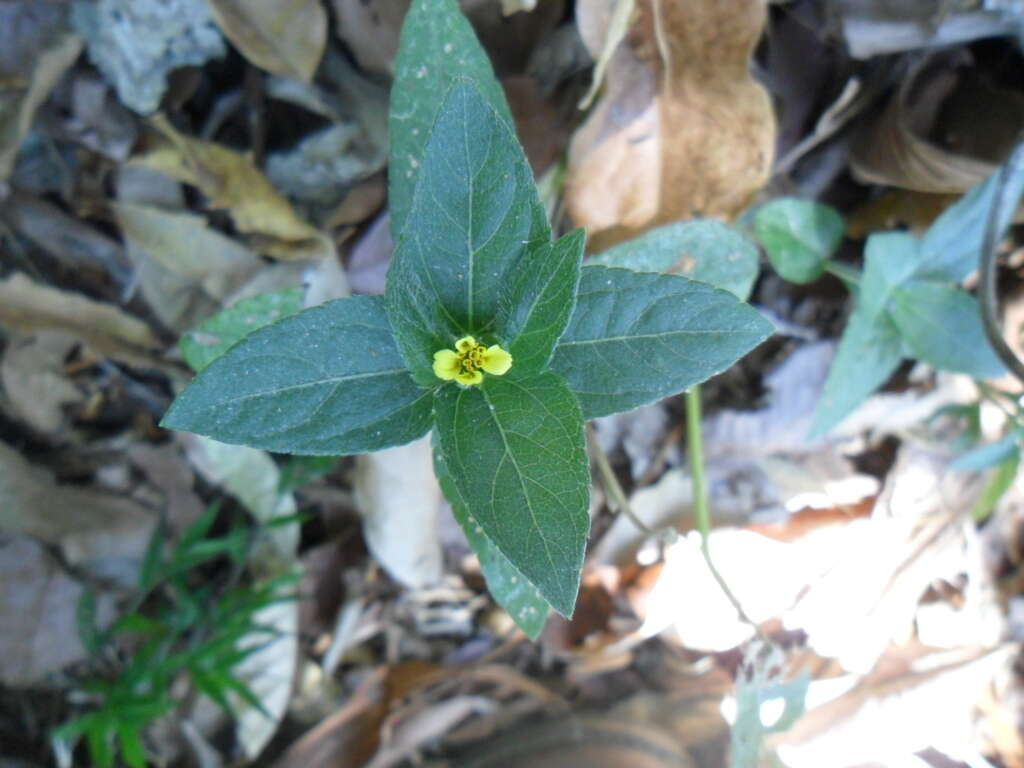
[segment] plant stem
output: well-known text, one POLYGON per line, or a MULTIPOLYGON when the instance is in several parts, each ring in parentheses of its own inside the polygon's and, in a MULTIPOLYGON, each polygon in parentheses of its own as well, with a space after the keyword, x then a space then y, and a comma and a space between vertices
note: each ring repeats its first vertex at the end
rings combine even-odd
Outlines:
POLYGON ((649 536, 658 536, 659 532, 652 529, 636 516, 629 503, 625 493, 611 467, 607 455, 597 440, 592 427, 588 423, 587 432, 589 445, 602 479, 602 484, 618 511, 624 513, 635 526, 649 536))
POLYGON ((701 428, 702 420, 701 394, 699 385, 695 385, 685 393, 686 405, 688 454, 691 474, 695 523, 702 537, 701 550, 708 568, 725 595, 731 603, 742 621, 752 626, 759 637, 767 642, 759 626, 748 616, 720 573, 712 561, 709 545, 710 525, 710 513, 704 463, 701 428))

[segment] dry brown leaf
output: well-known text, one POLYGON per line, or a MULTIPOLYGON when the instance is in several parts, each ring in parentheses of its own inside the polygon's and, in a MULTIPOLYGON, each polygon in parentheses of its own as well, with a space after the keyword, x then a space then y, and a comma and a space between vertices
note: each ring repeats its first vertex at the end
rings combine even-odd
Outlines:
MULTIPOLYGON (((80 641, 77 629, 76 608, 83 586, 70 578, 43 546, 29 538, 0 536, 0 625, 8 630, 0 633, 0 683, 11 686, 26 686, 41 683, 45 676, 85 657, 86 652, 80 641)), ((114 605, 108 596, 101 594, 97 606, 98 620, 109 619, 114 605)))
POLYGON ((242 53, 253 64, 272 73, 310 82, 326 47, 327 14, 318 0, 210 0, 210 7, 217 23, 223 33, 242 53))
POLYGON ((148 360, 146 353, 162 347, 147 325, 114 306, 93 300, 84 296, 34 282, 22 273, 15 273, 0 282, 0 326, 27 332, 43 330, 64 331, 85 341, 99 353, 127 361, 148 360))
MULTIPOLYGON (((705 0, 686 4, 655 0, 638 0, 634 24, 608 64, 605 93, 570 145, 565 197, 571 218, 591 234, 591 248, 597 251, 656 225, 694 216, 731 217, 743 209, 768 179, 773 153, 775 122, 768 93, 748 73, 749 62, 767 17, 763 0, 705 0)), ((586 0, 577 6, 577 22, 587 46, 595 56, 602 50, 614 0, 586 0)))
POLYGON ((199 187, 208 198, 210 209, 227 209, 238 231, 251 235, 253 247, 275 258, 307 260, 319 259, 334 253, 333 245, 327 237, 299 217, 288 201, 280 195, 248 156, 219 145, 182 135, 161 115, 151 121, 165 140, 131 162, 160 171, 180 181, 199 187))
POLYGON ((400 27, 409 6, 409 0, 371 0, 367 3, 360 0, 331 0, 336 19, 335 29, 338 36, 348 45, 360 67, 367 71, 389 76, 393 75, 394 60, 398 49, 400 27))
POLYGON ((84 396, 65 375, 63 362, 77 340, 70 334, 43 332, 26 339, 10 338, 0 363, 0 383, 14 416, 38 432, 49 435, 58 431, 64 423, 63 406, 80 402, 84 396))
POLYGON ((1024 123, 1024 95, 1020 91, 995 87, 976 72, 956 67, 964 62, 941 55, 924 60, 909 73, 878 120, 859 133, 850 155, 850 164, 855 178, 863 183, 887 185, 931 193, 961 194, 990 176, 1015 143, 1017 134, 1024 123))
POLYGON ((58 484, 51 471, 31 464, 12 448, 0 442, 0 531, 30 536, 59 547, 70 564, 92 567, 110 576, 122 577, 132 584, 137 577, 137 570, 157 518, 131 499, 75 486, 58 484))
POLYGON ((27 82, 13 89, 0 88, 0 181, 6 179, 11 173, 18 150, 29 130, 36 111, 80 53, 82 49, 82 40, 72 34, 61 34, 55 38, 41 51, 36 52, 35 64, 27 82))

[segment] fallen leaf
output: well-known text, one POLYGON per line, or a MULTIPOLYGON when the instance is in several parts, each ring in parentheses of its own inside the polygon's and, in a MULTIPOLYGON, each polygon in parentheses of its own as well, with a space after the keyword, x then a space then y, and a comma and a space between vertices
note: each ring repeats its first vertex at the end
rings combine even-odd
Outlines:
POLYGON ((931 193, 961 194, 988 178, 1017 141, 1017 135, 1024 123, 1024 92, 993 86, 975 69, 959 65, 969 64, 955 53, 935 56, 922 60, 904 78, 879 118, 858 134, 850 153, 850 164, 854 177, 862 183, 891 186, 931 193))
POLYGON ((67 562, 135 584, 138 569, 157 518, 131 499, 75 486, 58 484, 50 470, 32 465, 13 449, 0 442, 0 531, 30 536, 60 548, 67 562))
MULTIPOLYGON (((7 686, 29 686, 43 684, 46 676, 82 659, 87 655, 78 635, 76 612, 78 602, 83 590, 81 584, 71 578, 42 545, 26 537, 0 536, 0 625, 9 629, 0 633, 0 683, 7 686)), ((97 600, 97 621, 101 626, 112 618, 114 604, 109 595, 101 594, 97 600)))
POLYGON ((165 141, 136 157, 132 162, 160 171, 178 180, 198 187, 209 199, 209 208, 227 210, 239 232, 252 235, 252 247, 275 258, 309 260, 317 259, 334 253, 333 244, 323 234, 301 219, 286 199, 277 192, 248 156, 219 145, 185 136, 174 129, 164 116, 156 116, 152 122, 165 141))
POLYGON ((42 332, 30 338, 9 338, 0 366, 0 382, 13 415, 37 432, 50 436, 60 430, 65 420, 63 407, 81 401, 84 395, 64 374, 64 360, 76 342, 75 337, 62 333, 42 332))
POLYGON ((181 453, 179 446, 171 442, 159 446, 143 443, 137 443, 128 450, 128 459, 144 473, 151 484, 164 495, 165 518, 171 531, 178 534, 201 517, 204 506, 197 494, 193 491, 194 477, 192 470, 181 453))
MULTIPOLYGON (((4 86, 0 79, 0 181, 7 179, 13 170, 15 158, 22 143, 30 130, 36 111, 51 93, 60 79, 77 58, 83 48, 81 39, 66 32, 61 32, 48 41, 44 39, 42 48, 32 52, 33 67, 25 83, 19 83, 16 79, 13 86, 4 86)), ((26 12, 30 12, 30 4, 18 3, 11 5, 23 7, 26 12)))
POLYGON ((394 60, 398 49, 400 29, 409 5, 409 0, 372 0, 365 2, 358 0, 330 0, 336 17, 335 30, 337 35, 351 50, 359 66, 366 71, 393 77, 394 60))
POLYGON ((327 16, 319 0, 210 0, 210 9, 222 32, 242 53, 253 64, 272 73, 310 82, 326 46, 327 16))
POLYGON ((139 269, 139 280, 142 293, 160 320, 171 329, 181 331, 191 327, 217 309, 222 302, 263 266, 260 260, 242 245, 210 228, 203 216, 165 211, 155 207, 128 203, 113 203, 112 207, 132 257, 139 269))
MULTIPOLYGON (((608 65, 604 95, 571 140, 564 197, 573 222, 588 229, 591 250, 599 251, 659 224, 697 216, 730 218, 744 209, 769 177, 776 129, 769 95, 748 73, 750 58, 765 24, 766 10, 763 0, 710 1, 683 4, 654 0, 638 0, 634 19, 624 43, 617 48, 608 65)), ((577 6, 577 22, 587 46, 595 56, 602 50, 610 21, 611 0, 587 0, 577 6)))
POLYGON ((443 498, 434 474, 429 436, 405 445, 356 457, 356 468, 352 481, 359 509, 363 517, 363 532, 369 548, 375 559, 400 583, 415 588, 436 584, 441 579, 442 567, 440 543, 438 533, 438 520, 443 498))
POLYGON ((162 347, 146 324, 115 307, 80 295, 37 283, 20 273, 15 273, 0 282, 0 326, 27 332, 46 330, 63 331, 83 340, 100 353, 128 361, 149 360, 147 353, 162 347))

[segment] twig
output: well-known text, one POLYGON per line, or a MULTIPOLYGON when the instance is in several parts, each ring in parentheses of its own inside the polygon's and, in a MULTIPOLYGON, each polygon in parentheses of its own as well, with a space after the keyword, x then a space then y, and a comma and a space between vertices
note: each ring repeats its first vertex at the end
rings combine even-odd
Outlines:
POLYGON ((618 511, 624 513, 635 526, 649 536, 656 537, 663 536, 664 531, 655 531, 645 524, 633 511, 621 486, 610 465, 607 455, 597 440, 592 427, 588 425, 587 431, 589 444, 591 453, 595 460, 602 479, 602 484, 618 511))

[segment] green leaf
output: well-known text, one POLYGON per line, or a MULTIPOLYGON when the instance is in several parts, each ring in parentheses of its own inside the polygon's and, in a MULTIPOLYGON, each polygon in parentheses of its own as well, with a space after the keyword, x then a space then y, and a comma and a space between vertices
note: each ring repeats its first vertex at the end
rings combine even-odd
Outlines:
POLYGON ((473 80, 483 97, 506 124, 512 125, 512 118, 503 92, 494 75, 489 59, 481 47, 471 27, 454 0, 415 0, 409 9, 402 30, 399 52, 396 61, 389 116, 389 206, 392 236, 397 244, 405 227, 405 222, 412 206, 413 192, 423 169, 423 154, 443 101, 456 78, 467 78, 473 80))
POLYGON ((1018 430, 1013 430, 998 441, 981 445, 960 456, 950 464, 950 468, 959 471, 979 471, 1003 463, 1014 456, 1019 455, 1022 432, 1018 430))
POLYGON ((1018 448, 1001 463, 996 468, 972 509, 972 516, 975 521, 984 521, 995 508, 1001 498, 1015 481, 1020 463, 1020 452, 1018 448))
MULTIPOLYGON (((549 233, 530 170, 510 124, 491 107, 471 80, 457 80, 449 92, 423 154, 419 182, 403 235, 398 241, 388 273, 386 291, 388 312, 400 351, 415 380, 424 388, 439 384, 432 370, 433 353, 452 346, 458 338, 470 333, 492 344, 493 339, 505 345, 511 341, 495 323, 504 290, 516 273, 532 260, 522 260, 531 249, 548 247, 549 233)), ((529 301, 530 295, 516 296, 518 301, 529 301)))
POLYGON ((131 725, 122 723, 117 726, 118 738, 124 760, 132 768, 145 768, 147 764, 144 750, 138 729, 131 725))
POLYGON ((580 403, 585 419, 633 409, 682 391, 722 371, 759 344, 774 330, 758 312, 727 292, 698 281, 676 276, 588 265, 582 271, 576 309, 551 361, 551 369, 566 379, 580 403))
POLYGON ((914 356, 937 368, 967 374, 979 379, 999 377, 1005 373, 1005 368, 991 348, 983 328, 980 308, 976 300, 962 289, 950 283, 937 283, 914 279, 907 281, 894 290, 889 310, 894 324, 914 356))
POLYGON ((674 223, 651 230, 637 238, 616 246, 589 260, 588 264, 627 268, 638 271, 666 272, 705 282, 734 294, 742 301, 748 298, 758 271, 758 251, 756 245, 735 229, 715 220, 697 220, 674 223))
POLYGON ((395 347, 381 297, 361 296, 334 301, 302 312, 249 335, 203 371, 175 401, 161 423, 166 428, 188 430, 220 441, 287 453, 342 455, 370 451, 411 441, 429 430, 431 394, 418 389, 408 374, 395 347))
POLYGON ((438 391, 435 400, 437 432, 445 466, 468 512, 467 524, 479 527, 507 560, 538 588, 539 594, 557 611, 569 617, 575 604, 589 525, 589 467, 585 451, 582 416, 573 395, 561 378, 549 372, 521 380, 510 377, 486 377, 481 387, 461 388, 451 383, 438 391))
POLYGON ((575 304, 586 233, 582 230, 577 230, 556 241, 527 252, 511 277, 508 290, 503 298, 495 325, 502 337, 510 339, 508 350, 512 355, 517 376, 521 377, 538 373, 546 369, 559 338, 565 330, 575 304))
POLYGON ((183 335, 179 345, 186 363, 196 371, 200 371, 229 349, 232 345, 257 329, 299 312, 302 308, 303 291, 300 287, 261 295, 241 301, 204 321, 198 328, 183 335))
POLYGON ((76 606, 76 618, 78 634, 84 648, 91 654, 98 654, 103 644, 102 634, 97 626, 96 613, 96 597, 94 592, 87 588, 82 591, 76 606))
POLYGON ((442 490, 452 506, 453 514, 466 536, 467 540, 479 559, 481 568, 489 590, 497 603, 507 611, 515 622, 531 640, 536 640, 543 629, 550 607, 547 601, 540 597, 536 587, 505 557, 484 533, 481 526, 470 522, 470 513, 445 465, 436 431, 433 440, 433 455, 435 472, 442 490))
POLYGON ((833 208, 812 201, 793 198, 780 198, 769 203, 757 211, 754 222, 756 234, 761 241, 773 267, 787 282, 806 283, 814 281, 824 273, 827 261, 831 258, 841 242, 844 228, 843 220, 833 208))
MULTIPOLYGON (((977 185, 946 211, 935 221, 924 236, 922 244, 923 260, 916 277, 959 283, 978 268, 982 242, 987 221, 997 188, 1000 171, 996 171, 985 181, 977 185)), ((1004 232, 1012 219, 1024 189, 1024 164, 1011 162, 1006 191, 1006 201, 1001 207, 1002 220, 997 223, 998 232, 1004 232)))
POLYGON ((886 315, 876 315, 873 319, 859 307, 849 320, 839 345, 821 396, 816 406, 809 435, 812 439, 822 435, 852 413, 865 399, 886 382, 899 365, 903 356, 903 343, 894 325, 886 315))

